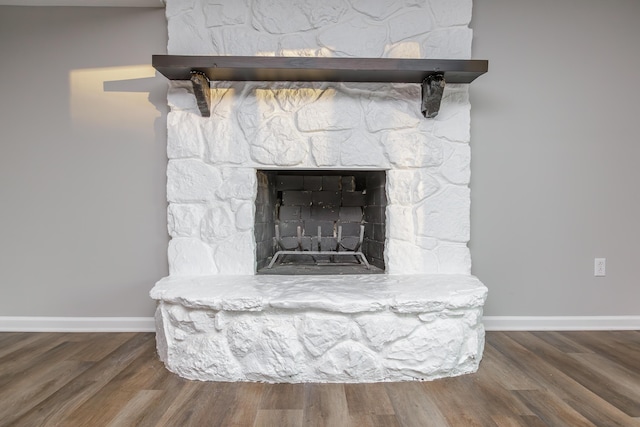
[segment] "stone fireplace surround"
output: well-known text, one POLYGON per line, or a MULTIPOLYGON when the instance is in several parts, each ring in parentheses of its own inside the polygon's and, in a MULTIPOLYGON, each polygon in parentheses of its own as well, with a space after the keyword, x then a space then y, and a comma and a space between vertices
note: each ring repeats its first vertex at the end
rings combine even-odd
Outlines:
MULTIPOLYGON (((201 118, 189 84, 171 81, 169 92, 167 183, 170 275, 157 283, 150 295, 159 302, 156 315, 158 351, 167 368, 186 378, 202 380, 290 382, 359 382, 431 379, 476 371, 485 345, 481 313, 488 289, 470 273, 471 262, 468 248, 470 195, 469 99, 466 85, 447 85, 438 117, 426 120, 419 113, 420 87, 412 84, 246 83, 219 82, 212 85, 212 117, 201 118), (256 171, 269 169, 386 170, 386 209, 385 274, 372 276, 256 276, 255 199, 257 191, 256 171)), ((469 58, 471 1, 328 0, 319 5, 278 0, 231 1, 167 0, 170 54, 248 55, 469 58)))

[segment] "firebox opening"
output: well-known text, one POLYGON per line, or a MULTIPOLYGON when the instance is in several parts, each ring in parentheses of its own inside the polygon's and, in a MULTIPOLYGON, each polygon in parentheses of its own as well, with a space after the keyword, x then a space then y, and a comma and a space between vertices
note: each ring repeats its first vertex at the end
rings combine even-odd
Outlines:
POLYGON ((387 201, 385 187, 387 174, 381 170, 257 170, 258 187, 255 205, 256 274, 368 274, 384 272, 385 212, 387 201))

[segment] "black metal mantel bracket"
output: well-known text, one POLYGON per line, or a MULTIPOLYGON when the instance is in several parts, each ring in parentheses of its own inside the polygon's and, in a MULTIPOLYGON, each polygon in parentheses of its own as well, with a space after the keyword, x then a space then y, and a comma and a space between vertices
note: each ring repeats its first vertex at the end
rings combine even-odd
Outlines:
POLYGON ((437 73, 427 76, 422 83, 422 92, 421 111, 425 118, 434 118, 439 112, 442 97, 445 86, 444 73, 437 73))
POLYGON ((192 70, 190 79, 192 84, 198 107, 203 118, 204 117, 210 117, 211 105, 210 81, 204 72, 192 70))

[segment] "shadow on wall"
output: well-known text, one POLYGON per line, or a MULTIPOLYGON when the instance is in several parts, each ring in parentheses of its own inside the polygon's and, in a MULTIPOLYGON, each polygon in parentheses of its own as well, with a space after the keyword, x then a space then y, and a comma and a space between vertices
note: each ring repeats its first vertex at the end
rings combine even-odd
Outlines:
POLYGON ((153 137, 150 130, 155 129, 155 136, 164 136, 167 110, 166 90, 158 90, 159 85, 167 85, 164 77, 160 75, 149 65, 124 66, 78 69, 69 72, 70 94, 70 113, 72 128, 80 131, 89 129, 94 132, 99 129, 119 130, 142 137, 153 137), (155 109, 148 108, 150 103, 155 109))

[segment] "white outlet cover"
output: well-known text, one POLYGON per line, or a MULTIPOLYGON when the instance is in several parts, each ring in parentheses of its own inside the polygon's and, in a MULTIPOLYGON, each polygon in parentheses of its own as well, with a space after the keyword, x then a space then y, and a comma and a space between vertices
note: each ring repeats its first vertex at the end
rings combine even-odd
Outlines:
POLYGON ((606 274, 606 258, 595 258, 594 261, 594 276, 599 277, 604 277, 606 274))

